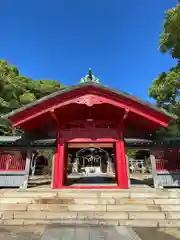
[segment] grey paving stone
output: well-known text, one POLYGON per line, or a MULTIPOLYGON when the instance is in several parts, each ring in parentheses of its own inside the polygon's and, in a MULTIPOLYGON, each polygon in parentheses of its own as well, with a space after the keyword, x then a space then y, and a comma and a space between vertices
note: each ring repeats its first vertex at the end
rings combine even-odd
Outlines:
POLYGON ((11 229, 8 227, 0 227, 0 240, 12 240, 11 235, 10 237, 11 229))
POLYGON ((48 226, 44 225, 28 226, 23 227, 17 226, 6 226, 0 227, 0 240, 153 240, 180 240, 180 228, 162 228, 156 229, 158 228, 134 227, 134 228, 122 226, 112 227, 91 227, 85 226, 87 227, 80 226, 78 227, 74 225, 64 227, 59 224, 48 225, 48 226))
POLYGON ((0 232, 0 240, 12 240, 12 239, 9 233, 7 232, 0 232))
POLYGON ((42 226, 38 226, 28 227, 24 228, 16 226, 6 226, 2 228, 0 228, 0 240, 2 239, 3 240, 40 240, 44 231, 44 228, 42 226))
POLYGON ((68 240, 72 239, 72 240, 74 239, 75 229, 76 228, 66 228, 60 227, 62 228, 53 227, 55 228, 47 228, 44 233, 41 239, 42 240, 60 240, 64 239, 68 240))
MULTIPOLYGON (((35 240, 113 240, 122 240, 120 239, 127 240, 134 240, 135 234, 135 232, 134 232, 128 228, 122 226, 120 227, 79 227, 76 226, 64 227, 58 224, 54 225, 51 225, 47 227, 43 226, 37 226, 15 227, 10 227, 10 226, 3 228, 0 229, 0 237, 4 240, 30 240, 28 239, 35 240)), ((136 240, 140 240, 137 237, 136 240)))
POLYGON ((130 240, 142 240, 137 234, 131 227, 116 227, 116 229, 119 234, 121 238, 119 239, 130 240))
POLYGON ((59 227, 49 227, 51 228, 47 228, 41 240, 47 240, 51 239, 52 240, 111 240, 120 240, 122 236, 122 240, 133 240, 129 234, 128 236, 128 232, 127 230, 126 232, 124 227, 120 227, 119 231, 118 232, 116 228, 108 227, 110 228, 98 227, 75 227, 77 228, 69 227, 59 227))
POLYGON ((136 233, 137 232, 134 232, 132 228, 128 227, 129 228, 122 226, 118 227, 101 227, 81 228, 77 228, 76 230, 76 234, 73 239, 84 240, 82 239, 95 240, 111 240, 109 239, 118 240, 122 240, 120 239, 127 240, 141 240, 136 233))

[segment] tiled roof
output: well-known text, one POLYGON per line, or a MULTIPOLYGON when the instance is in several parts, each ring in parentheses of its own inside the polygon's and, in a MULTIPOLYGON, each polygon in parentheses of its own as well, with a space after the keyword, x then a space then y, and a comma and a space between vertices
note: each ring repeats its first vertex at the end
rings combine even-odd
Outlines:
POLYGON ((61 89, 51 94, 26 105, 18 109, 14 110, 6 115, 4 117, 8 118, 16 114, 34 106, 44 101, 51 99, 55 97, 72 91, 76 89, 81 89, 85 88, 89 86, 93 86, 93 87, 106 90, 116 94, 120 96, 125 98, 130 99, 148 107, 149 107, 170 117, 176 119, 176 116, 166 111, 165 109, 156 107, 155 105, 151 104, 148 102, 143 101, 140 99, 125 92, 117 90, 112 88, 95 82, 90 82, 89 80, 89 82, 77 84, 78 85, 71 86, 64 88, 61 89))

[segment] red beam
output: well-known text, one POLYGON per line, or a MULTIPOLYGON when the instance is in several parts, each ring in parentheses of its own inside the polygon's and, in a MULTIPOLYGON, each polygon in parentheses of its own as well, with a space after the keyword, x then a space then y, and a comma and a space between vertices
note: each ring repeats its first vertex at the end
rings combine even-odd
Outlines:
POLYGON ((73 139, 68 141, 69 143, 73 142, 74 143, 78 142, 77 143, 83 142, 84 143, 89 142, 94 143, 92 142, 96 143, 98 142, 101 143, 113 143, 117 141, 117 139, 111 138, 99 138, 95 140, 93 140, 90 138, 75 138, 73 139))
POLYGON ((71 185, 73 186, 63 186, 62 189, 119 189, 119 187, 117 186, 105 185, 101 185, 103 186, 100 185, 96 186, 98 185, 94 186, 96 185, 92 186, 94 185, 88 185, 90 186, 86 185, 77 186, 73 185, 75 186, 71 185))

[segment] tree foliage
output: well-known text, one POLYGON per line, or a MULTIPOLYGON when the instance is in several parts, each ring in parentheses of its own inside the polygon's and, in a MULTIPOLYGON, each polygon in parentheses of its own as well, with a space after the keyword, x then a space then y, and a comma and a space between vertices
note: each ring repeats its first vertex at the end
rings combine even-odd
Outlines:
POLYGON ((162 129, 158 132, 158 136, 180 136, 180 4, 176 4, 178 5, 174 8, 167 10, 165 14, 165 19, 162 33, 160 37, 159 48, 163 53, 170 52, 171 57, 177 59, 177 63, 175 67, 171 68, 167 73, 163 72, 153 81, 153 85, 149 89, 149 96, 155 99, 158 106, 164 108, 178 117, 178 119, 171 122, 168 129, 162 129))
POLYGON ((126 155, 130 158, 135 158, 138 151, 138 150, 133 149, 129 149, 126 151, 126 155))
MULTIPOLYGON (((44 80, 46 79, 38 80, 34 80, 30 78, 21 75, 16 67, 17 66, 10 66, 6 60, 0 60, 0 110, 1 116, 15 109, 22 107, 22 106, 54 92, 63 87, 60 83, 54 80, 44 80)), ((10 135, 15 134, 18 130, 14 130, 11 125, 6 119, 0 118, 0 135, 10 135)))
POLYGON ((168 129, 161 129, 157 132, 159 137, 166 136, 180 136, 180 64, 178 63, 176 67, 170 69, 167 73, 163 72, 153 81, 153 85, 149 88, 149 93, 150 97, 154 98, 156 101, 158 107, 161 107, 172 113, 178 117, 177 119, 172 121, 169 125, 168 129))
POLYGON ((169 52, 173 58, 180 59, 180 4, 178 3, 176 7, 171 9, 167 10, 165 14, 165 19, 162 33, 160 38, 159 45, 159 49, 164 53, 169 52))

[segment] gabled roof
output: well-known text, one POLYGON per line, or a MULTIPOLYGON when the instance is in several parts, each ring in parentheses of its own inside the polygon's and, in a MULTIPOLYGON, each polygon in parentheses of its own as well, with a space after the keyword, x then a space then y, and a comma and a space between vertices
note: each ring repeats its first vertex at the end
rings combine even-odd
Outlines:
POLYGON ((90 82, 81 83, 76 85, 63 88, 51 94, 26 105, 18 109, 14 110, 6 115, 4 115, 4 117, 9 118, 12 116, 16 115, 16 114, 35 106, 43 102, 54 98, 61 95, 66 94, 74 90, 81 89, 83 90, 84 89, 91 86, 97 89, 103 89, 107 91, 111 92, 120 96, 124 98, 132 100, 140 104, 148 107, 171 118, 177 119, 175 118, 178 118, 174 115, 168 112, 164 109, 163 108, 159 108, 154 105, 144 101, 125 92, 117 90, 112 88, 93 81, 88 81, 90 82))

